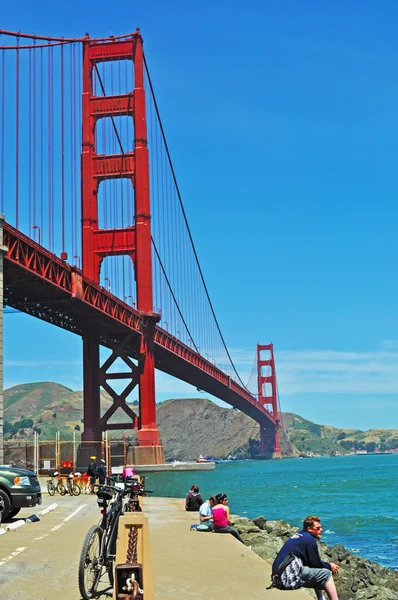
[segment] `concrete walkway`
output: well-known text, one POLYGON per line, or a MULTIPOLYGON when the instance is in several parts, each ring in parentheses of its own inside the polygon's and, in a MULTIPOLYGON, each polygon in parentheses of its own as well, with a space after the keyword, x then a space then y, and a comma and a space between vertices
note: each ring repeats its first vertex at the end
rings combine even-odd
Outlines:
POLYGON ((191 599, 210 600, 307 600, 314 598, 314 594, 304 589, 290 592, 264 589, 270 584, 271 567, 247 547, 244 546, 231 536, 211 533, 190 532, 190 525, 198 521, 197 513, 187 513, 184 509, 184 499, 144 498, 143 509, 149 520, 150 538, 153 571, 155 583, 155 600, 187 600, 191 599))

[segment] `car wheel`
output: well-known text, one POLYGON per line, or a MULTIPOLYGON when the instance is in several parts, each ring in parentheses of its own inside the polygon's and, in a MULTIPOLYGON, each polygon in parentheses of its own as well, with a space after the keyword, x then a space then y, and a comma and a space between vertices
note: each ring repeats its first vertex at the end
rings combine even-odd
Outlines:
POLYGON ((1 516, 1 520, 4 521, 8 518, 12 510, 12 506, 11 501, 7 493, 4 491, 0 489, 0 504, 1 516))
POLYGON ((20 512, 21 508, 16 508, 11 510, 8 516, 8 518, 13 518, 20 512))

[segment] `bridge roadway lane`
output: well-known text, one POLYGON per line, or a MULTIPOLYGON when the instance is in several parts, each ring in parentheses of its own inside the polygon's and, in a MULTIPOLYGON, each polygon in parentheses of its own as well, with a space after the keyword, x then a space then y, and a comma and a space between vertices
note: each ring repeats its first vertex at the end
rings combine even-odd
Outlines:
MULTIPOLYGON (((59 505, 54 511, 42 516, 40 522, 26 524, 15 531, 10 531, 0 537, 0 600, 54 600, 60 598, 64 600, 80 600, 77 581, 79 557, 83 541, 89 527, 100 520, 99 510, 96 504, 96 496, 82 495, 75 497, 54 495, 53 499, 44 493, 42 507, 36 507, 40 510, 55 502, 59 505)), ((34 509, 22 509, 15 521, 21 518, 25 518, 34 513, 34 509)))

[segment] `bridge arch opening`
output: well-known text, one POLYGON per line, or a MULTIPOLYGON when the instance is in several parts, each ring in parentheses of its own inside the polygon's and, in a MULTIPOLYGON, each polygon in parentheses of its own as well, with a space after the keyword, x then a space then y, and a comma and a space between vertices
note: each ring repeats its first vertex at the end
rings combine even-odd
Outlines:
POLYGON ((131 257, 127 255, 107 256, 102 261, 100 271, 100 285, 104 287, 109 292, 118 297, 127 304, 133 308, 137 308, 136 289, 134 275, 134 266, 131 257))
POLYGON ((113 96, 132 93, 132 103, 133 101, 134 79, 134 65, 132 60, 119 60, 115 59, 110 61, 98 62, 96 63, 93 70, 93 92, 95 96, 113 96))
POLYGON ((96 121, 95 138, 96 153, 103 155, 112 155, 132 152, 134 147, 134 124, 132 116, 124 115, 123 116, 103 117, 96 121))
POLYGON ((97 199, 98 213, 98 227, 101 229, 112 229, 130 227, 134 225, 135 199, 134 188, 130 178, 121 178, 117 179, 111 179, 102 181, 99 186, 97 199))

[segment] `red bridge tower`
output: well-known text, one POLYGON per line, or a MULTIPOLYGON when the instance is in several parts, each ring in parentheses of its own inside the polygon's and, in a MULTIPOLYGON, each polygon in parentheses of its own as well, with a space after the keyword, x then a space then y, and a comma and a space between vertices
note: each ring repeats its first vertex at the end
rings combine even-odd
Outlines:
POLYGON ((112 350, 111 356, 100 366, 100 332, 95 331, 83 339, 84 379, 84 428, 83 441, 86 446, 97 444, 104 430, 126 428, 126 423, 108 423, 109 419, 118 409, 122 409, 131 419, 130 426, 138 429, 138 446, 135 450, 135 462, 143 464, 164 463, 164 454, 156 424, 154 347, 153 337, 155 325, 159 318, 153 311, 149 173, 144 80, 143 41, 138 29, 131 38, 120 41, 95 42, 88 38, 83 44, 82 151, 81 160, 82 194, 82 269, 84 274, 99 284, 101 263, 105 256, 128 255, 131 259, 136 282, 137 309, 144 318, 137 366, 123 351, 129 342, 129 336, 123 340, 107 340, 107 344, 112 350), (98 225, 98 189, 102 181, 124 177, 132 182, 135 201, 134 222, 127 227, 115 229, 100 229, 98 225), (133 119, 134 131, 134 146, 132 151, 109 155, 96 154, 95 138, 96 126, 101 118, 127 116, 133 119), (93 73, 99 62, 132 60, 134 70, 134 90, 128 93, 110 96, 93 96, 93 73), (137 384, 139 388, 139 418, 126 403, 126 398, 137 384), (100 391, 101 385, 113 399, 113 404, 101 418, 100 408, 100 391), (129 379, 128 383, 121 395, 115 392, 108 380, 129 379), (120 357, 128 368, 128 372, 118 373, 106 371, 120 357))
POLYGON ((280 458, 281 454, 279 444, 279 436, 278 432, 279 426, 278 401, 276 375, 273 348, 273 343, 266 345, 261 345, 257 344, 257 362, 258 384, 258 399, 261 405, 265 407, 271 413, 275 420, 275 426, 270 420, 260 424, 260 433, 261 455, 273 458, 280 458), (271 385, 271 395, 266 395, 265 384, 271 385), (268 351, 268 357, 262 360, 261 352, 268 351), (262 367, 267 367, 267 374, 263 374, 262 367))

